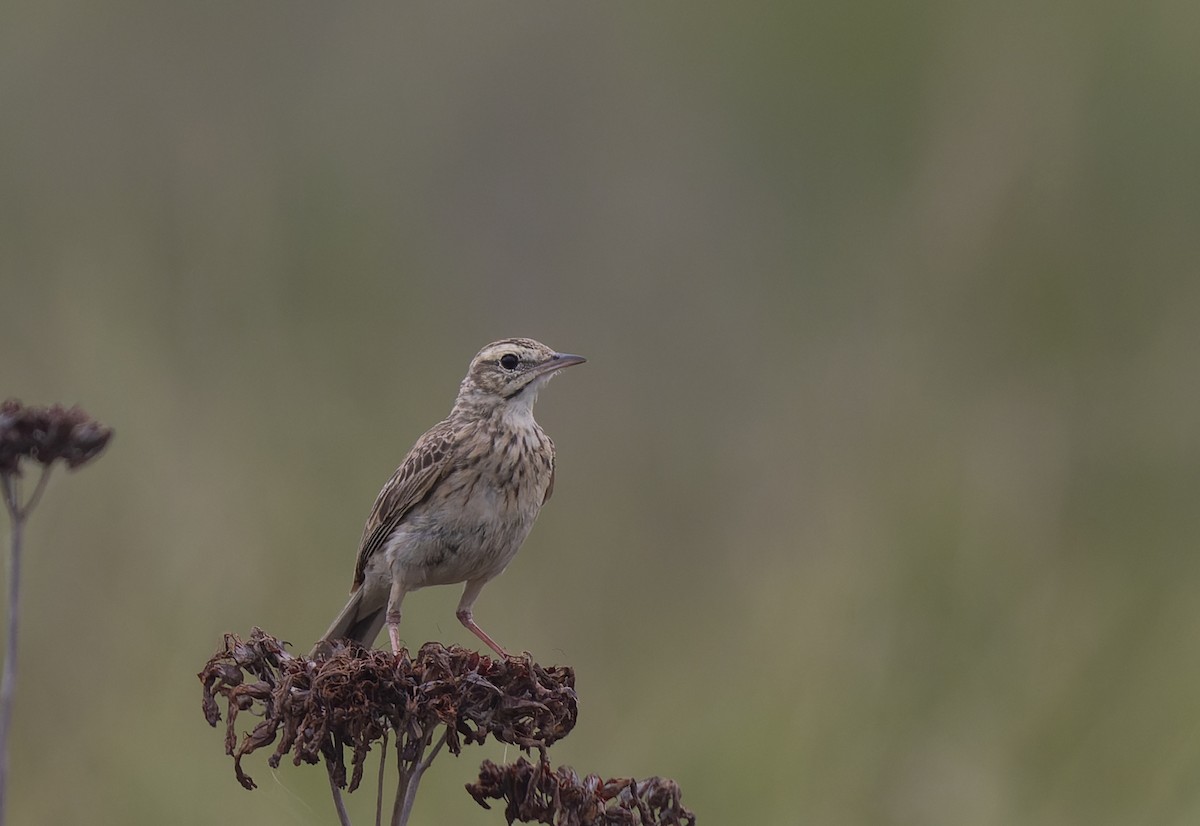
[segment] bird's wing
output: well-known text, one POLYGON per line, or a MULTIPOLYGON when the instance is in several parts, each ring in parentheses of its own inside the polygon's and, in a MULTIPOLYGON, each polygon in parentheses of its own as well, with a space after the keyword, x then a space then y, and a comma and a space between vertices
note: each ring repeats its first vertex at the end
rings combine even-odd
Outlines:
POLYGON ((548 502, 553 493, 555 480, 556 456, 556 450, 553 442, 547 435, 546 440, 549 446, 550 478, 548 485, 541 504, 544 505, 548 502))
POLYGON ((411 509, 425 498, 450 467, 456 428, 447 420, 433 427, 420 438, 379 493, 364 529, 357 558, 352 592, 358 589, 364 581, 366 566, 371 557, 382 548, 392 533, 411 509))

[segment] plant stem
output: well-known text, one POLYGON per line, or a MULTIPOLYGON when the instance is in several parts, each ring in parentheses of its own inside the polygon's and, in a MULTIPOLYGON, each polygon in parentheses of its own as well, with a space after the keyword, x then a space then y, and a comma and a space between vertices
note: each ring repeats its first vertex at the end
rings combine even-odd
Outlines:
POLYGON ((377 786, 376 813, 375 826, 381 826, 382 822, 382 809, 384 781, 384 772, 386 763, 386 759, 388 740, 388 733, 385 729, 383 735, 380 753, 380 762, 377 786))
MULTIPOLYGON (((38 481, 33 492, 25 504, 19 510, 20 515, 22 522, 37 505, 46 487, 52 465, 43 465, 38 481)), ((17 496, 14 485, 13 502, 13 508, 18 506, 17 496)))
MULTIPOLYGON (((415 800, 416 793, 422 776, 446 741, 448 734, 448 728, 444 728, 442 734, 427 757, 422 758, 418 753, 418 760, 406 779, 402 770, 401 787, 398 791, 394 809, 393 826, 406 826, 408 822, 415 800)), ((423 753, 424 745, 421 750, 423 753)))
POLYGON ((343 798, 340 790, 334 778, 334 770, 332 761, 327 758, 325 762, 327 769, 330 786, 335 807, 341 826, 351 826, 351 822, 344 804, 343 798))
POLYGON ((0 826, 4 826, 6 821, 9 766, 9 742, 17 669, 20 609, 20 582, 23 530, 26 519, 38 502, 46 487, 52 464, 42 465, 41 473, 33 492, 24 505, 20 503, 16 476, 6 473, 0 475, 0 485, 11 522, 11 544, 9 560, 9 594, 5 657, 0 682, 0 826))
POLYGON ((403 749, 404 738, 401 733, 397 732, 397 756, 398 782, 397 789, 394 799, 391 826, 405 826, 402 816, 403 804, 406 796, 410 775, 406 770, 402 749, 403 749))
MULTIPOLYGON (((7 473, 0 477, 2 483, 4 500, 10 516, 11 526, 11 547, 10 552, 8 614, 5 656, 0 684, 0 826, 6 822, 8 778, 8 747, 16 673, 19 632, 19 618, 20 576, 23 526, 26 513, 19 507, 15 479, 7 473)), ((39 489, 43 486, 40 480, 39 489)))
POLYGON ((444 729, 442 735, 428 756, 419 762, 414 768, 406 790, 404 804, 401 816, 400 826, 406 826, 414 804, 417 790, 422 776, 444 744, 448 735, 448 729, 444 729))

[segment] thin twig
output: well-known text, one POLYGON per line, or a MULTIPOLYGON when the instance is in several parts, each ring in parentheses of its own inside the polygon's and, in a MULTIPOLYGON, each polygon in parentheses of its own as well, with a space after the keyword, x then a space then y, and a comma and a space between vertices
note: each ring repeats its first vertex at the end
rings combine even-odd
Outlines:
MULTIPOLYGON (((336 812, 341 826, 351 826, 350 818, 346 810, 342 793, 338 780, 337 764, 331 754, 326 754, 324 762, 326 768, 332 796, 336 812)), ((336 739, 334 748, 340 751, 340 744, 336 739)), ((342 776, 344 782, 344 772, 342 776)))
POLYGON ((331 760, 325 760, 329 781, 334 803, 341 826, 351 826, 351 822, 345 807, 341 791, 334 777, 334 766, 331 760))
POLYGON ((411 775, 406 770, 402 751, 405 738, 398 733, 397 742, 398 782, 397 789, 394 799, 391 826, 405 826, 401 819, 404 800, 411 775))
POLYGON ((435 745, 432 751, 419 767, 420 772, 423 773, 429 766, 440 750, 446 743, 449 732, 448 724, 443 730, 443 734, 435 745))
POLYGON ((448 728, 444 727, 443 732, 428 756, 418 762, 412 772, 405 795, 399 826, 405 826, 410 816, 415 800, 417 790, 422 776, 447 740, 448 728))
MULTIPOLYGON (((30 508, 22 509, 19 504, 15 478, 8 474, 1 474, 4 498, 11 522, 11 543, 9 573, 9 588, 6 651, 0 683, 0 826, 4 826, 6 819, 9 764, 8 749, 17 666, 20 607, 20 579, 23 525, 30 508)), ((46 475, 45 470, 38 487, 42 487, 46 475)))
POLYGON ((0 485, 2 485, 5 504, 11 516, 15 516, 20 513, 17 502, 16 477, 6 473, 0 474, 0 485))
POLYGON ((380 762, 377 786, 376 815, 375 826, 381 826, 382 822, 382 811, 384 780, 384 773, 386 762, 388 739, 388 732, 385 730, 382 736, 382 743, 380 751, 380 762))
MULTIPOLYGON (((46 487, 53 464, 47 464, 42 466, 41 474, 33 492, 25 504, 20 509, 21 518, 24 519, 37 505, 46 487)), ((14 503, 17 501, 14 495, 14 503)))

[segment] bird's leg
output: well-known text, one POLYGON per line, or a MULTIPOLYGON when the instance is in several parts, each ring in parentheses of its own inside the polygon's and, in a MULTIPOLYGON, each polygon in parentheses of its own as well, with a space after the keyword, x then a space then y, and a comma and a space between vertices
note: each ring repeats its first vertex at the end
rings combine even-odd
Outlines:
POLYGON ((501 657, 505 659, 510 659, 511 655, 499 645, 474 621, 472 607, 486 580, 468 580, 457 610, 456 615, 461 623, 501 657))
POLYGON ((471 609, 461 609, 460 607, 456 614, 461 623, 481 640, 502 658, 507 659, 512 659, 511 655, 497 643, 474 621, 471 609))
POLYGON ((401 618, 401 603, 406 591, 402 578, 393 574, 385 618, 393 654, 398 655, 401 648, 399 638, 399 626, 401 618))

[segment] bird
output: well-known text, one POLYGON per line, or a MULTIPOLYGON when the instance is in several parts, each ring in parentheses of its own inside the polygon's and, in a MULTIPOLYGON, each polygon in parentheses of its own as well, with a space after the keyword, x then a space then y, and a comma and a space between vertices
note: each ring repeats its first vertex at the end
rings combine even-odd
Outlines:
POLYGON ((449 415, 422 435, 380 491, 362 532, 349 599, 314 649, 314 653, 335 640, 350 639, 370 648, 385 624, 393 654, 401 653, 399 633, 402 601, 407 593, 427 586, 466 583, 456 613, 458 620, 502 659, 511 655, 475 622, 472 608, 484 585, 504 571, 526 539, 542 506, 552 497, 555 478, 555 445, 534 419, 533 408, 541 388, 561 370, 587 361, 581 356, 558 352, 531 338, 508 338, 486 345, 473 357, 449 415))

